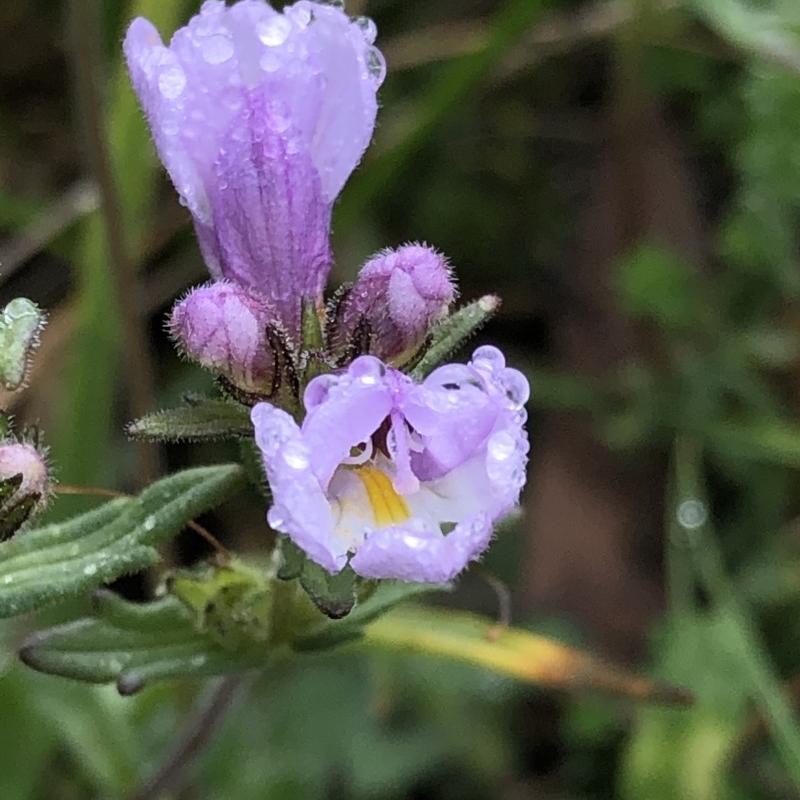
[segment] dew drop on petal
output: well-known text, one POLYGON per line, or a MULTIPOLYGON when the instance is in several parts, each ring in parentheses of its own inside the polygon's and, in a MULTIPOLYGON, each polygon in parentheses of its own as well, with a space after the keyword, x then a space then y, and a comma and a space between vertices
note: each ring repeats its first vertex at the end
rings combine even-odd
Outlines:
POLYGON ((505 359, 501 351, 496 347, 489 345, 484 345, 476 349, 473 353, 472 358, 472 362, 475 367, 485 369, 491 372, 505 367, 505 359))
POLYGON ((158 88, 162 95, 167 99, 174 99, 181 95, 186 85, 186 76, 182 68, 177 64, 173 64, 163 69, 158 76, 158 88))
POLYGON ((490 457, 497 461, 505 461, 513 455, 516 449, 516 442, 514 436, 507 431, 500 431, 491 436, 487 444, 487 451, 490 457))
POLYGON ((512 369, 505 369, 500 375, 498 381, 504 390, 513 409, 517 410, 522 408, 528 400, 530 395, 530 390, 528 381, 523 374, 516 370, 512 369))
POLYGON ((97 573, 98 569, 97 564, 88 564, 83 570, 83 574, 86 576, 91 576, 97 573))
POLYGON ((367 385, 375 385, 386 375, 386 369, 383 363, 377 358, 373 356, 361 356, 352 362, 348 371, 348 374, 362 384, 367 385))
POLYGON ((157 522, 155 516, 151 515, 144 520, 143 524, 143 528, 148 532, 154 530, 156 526, 157 522))
POLYGON ((301 7, 300 8, 292 7, 283 11, 286 15, 291 17, 300 28, 305 28, 310 24, 313 19, 313 14, 309 9, 301 7))
POLYGON ((229 37, 221 34, 216 34, 204 40, 201 46, 201 53, 204 60, 209 64, 214 65, 223 63, 229 60, 234 54, 234 47, 232 42, 229 37))
POLYGON ((263 53, 259 60, 259 66, 264 72, 273 73, 278 71, 281 67, 282 63, 280 58, 277 53, 271 50, 268 50, 263 53))
POLYGON ((286 464, 293 469, 298 470, 306 469, 309 465, 309 457, 307 448, 300 442, 294 441, 290 441, 285 444, 282 451, 282 457, 286 464))
POLYGON ((339 381, 337 377, 330 374, 325 374, 317 377, 311 380, 306 388, 303 399, 306 410, 310 411, 323 403, 327 398, 332 388, 337 385, 339 381))
POLYGON ((367 52, 366 57, 367 69, 370 76, 375 80, 378 85, 382 84, 386 76, 387 68, 385 59, 383 55, 377 48, 371 47, 367 52))
POLYGON ((267 20, 263 20, 256 25, 256 30, 258 37, 263 44, 272 47, 276 47, 282 45, 287 39, 292 29, 292 24, 290 20, 280 14, 267 20))
POLYGON ((363 16, 355 17, 353 21, 360 30, 366 43, 371 45, 375 42, 377 35, 377 27, 373 20, 369 17, 363 16))
POLYGON ((267 514, 267 521, 269 526, 274 529, 279 530, 281 529, 285 522, 285 512, 280 506, 274 505, 269 510, 267 514))

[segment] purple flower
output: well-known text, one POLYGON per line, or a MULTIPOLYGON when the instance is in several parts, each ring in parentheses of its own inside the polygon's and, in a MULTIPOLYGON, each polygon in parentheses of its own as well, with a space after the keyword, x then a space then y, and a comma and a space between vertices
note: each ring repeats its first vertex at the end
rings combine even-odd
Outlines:
POLYGON ((334 326, 334 350, 346 352, 347 344, 358 331, 369 336, 369 352, 381 359, 400 365, 413 355, 424 341, 434 323, 445 315, 456 294, 455 285, 446 259, 430 247, 411 243, 395 250, 386 250, 367 261, 338 309, 334 326))
POLYGON ((280 13, 261 0, 242 0, 229 7, 219 0, 209 0, 165 48, 155 27, 142 17, 133 21, 125 37, 124 48, 133 84, 148 119, 159 154, 193 220, 212 277, 228 279, 265 296, 273 303, 287 329, 297 331, 301 295, 319 298, 331 266, 329 237, 331 206, 371 139, 377 108, 376 93, 384 74, 383 58, 373 46, 375 27, 368 19, 352 20, 339 8, 301 0, 280 13))
POLYGON ((525 479, 528 442, 524 427, 528 384, 522 373, 506 367, 502 353, 492 346, 477 348, 469 365, 451 364, 435 370, 421 385, 372 356, 361 356, 342 374, 320 376, 309 383, 304 398, 307 415, 299 427, 289 414, 265 402, 254 406, 251 416, 275 503, 268 512, 268 524, 289 536, 309 557, 334 574, 348 562, 357 573, 368 578, 397 578, 409 581, 437 582, 451 579, 488 546, 494 523, 516 505, 525 479))

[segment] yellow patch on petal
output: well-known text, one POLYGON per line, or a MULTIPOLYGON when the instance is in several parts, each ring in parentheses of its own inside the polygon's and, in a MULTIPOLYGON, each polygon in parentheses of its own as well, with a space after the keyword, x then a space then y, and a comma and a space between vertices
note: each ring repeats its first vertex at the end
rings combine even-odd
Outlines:
POLYGON ((389 477, 381 470, 369 465, 362 465, 353 470, 365 487, 376 523, 379 527, 383 527, 404 522, 410 517, 410 511, 405 501, 395 490, 389 477))

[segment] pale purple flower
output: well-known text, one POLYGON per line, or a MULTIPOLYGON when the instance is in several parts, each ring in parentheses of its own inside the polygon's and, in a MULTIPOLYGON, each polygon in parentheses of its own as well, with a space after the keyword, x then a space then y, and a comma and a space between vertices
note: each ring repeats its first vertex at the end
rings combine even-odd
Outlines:
POLYGON ((222 374, 238 387, 248 392, 270 394, 274 379, 274 356, 267 341, 267 327, 274 319, 275 313, 265 298, 252 291, 231 283, 217 282, 194 290, 176 304, 169 321, 169 330, 183 354, 207 368, 222 374))
POLYGON ((418 244, 407 244, 395 250, 386 249, 366 262, 338 308, 333 330, 335 339, 332 346, 345 352, 347 343, 357 331, 361 331, 369 337, 369 352, 381 359, 402 365, 422 344, 435 322, 444 316, 456 295, 455 285, 450 268, 445 258, 432 248, 418 244))
POLYGON ((288 535, 309 557, 334 574, 349 562, 355 572, 366 578, 396 578, 408 581, 435 582, 450 580, 489 545, 494 523, 514 507, 524 484, 528 442, 524 428, 528 383, 520 372, 506 367, 502 353, 492 346, 478 347, 469 365, 451 364, 439 368, 420 384, 372 356, 359 357, 341 374, 320 376, 309 383, 304 396, 306 416, 299 426, 289 414, 265 402, 253 407, 252 418, 274 501, 267 515, 270 526, 288 535))
POLYGON ((270 298, 287 329, 297 331, 301 296, 320 297, 331 265, 329 237, 331 206, 371 139, 377 109, 376 94, 385 70, 381 54, 372 46, 376 31, 370 20, 351 20, 340 8, 301 0, 280 13, 261 0, 243 0, 228 7, 219 0, 206 0, 199 13, 164 46, 153 24, 140 17, 132 22, 123 44, 133 84, 150 124, 157 150, 193 220, 212 277, 228 279, 270 298))

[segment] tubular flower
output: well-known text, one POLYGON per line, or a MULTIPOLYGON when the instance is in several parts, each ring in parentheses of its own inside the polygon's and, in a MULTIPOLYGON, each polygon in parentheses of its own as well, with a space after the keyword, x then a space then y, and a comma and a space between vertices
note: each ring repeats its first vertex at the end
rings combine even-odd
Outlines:
POLYGON ((208 0, 186 26, 176 32, 167 48, 152 24, 141 17, 133 21, 126 35, 124 49, 133 84, 150 125, 157 150, 183 202, 191 212, 208 268, 215 279, 227 279, 264 295, 274 305, 286 330, 297 331, 301 296, 320 297, 331 265, 329 239, 331 206, 371 139, 377 108, 376 93, 385 73, 383 57, 372 45, 376 29, 368 19, 351 20, 340 8, 301 0, 280 13, 261 0, 241 0, 228 8, 221 0, 208 0))
POLYGON ((451 579, 482 553, 491 539, 493 524, 516 505, 525 479, 528 443, 524 427, 528 382, 520 372, 506 367, 502 353, 492 346, 478 347, 468 365, 450 364, 439 368, 420 384, 372 356, 358 357, 343 374, 315 377, 304 392, 305 418, 300 426, 285 412, 265 402, 254 406, 251 416, 275 503, 266 516, 272 528, 287 534, 308 556, 333 574, 349 563, 356 573, 368 578, 394 578, 432 583, 451 579))

